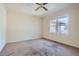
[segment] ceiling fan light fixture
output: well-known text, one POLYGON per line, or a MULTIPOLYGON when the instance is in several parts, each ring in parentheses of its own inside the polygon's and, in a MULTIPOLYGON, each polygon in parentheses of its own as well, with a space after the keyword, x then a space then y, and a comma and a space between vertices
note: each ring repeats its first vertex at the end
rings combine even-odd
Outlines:
POLYGON ((36 3, 37 5, 41 5, 39 7, 34 10, 36 11, 41 8, 42 8, 46 11, 48 11, 48 9, 43 5, 49 4, 47 3, 36 3))

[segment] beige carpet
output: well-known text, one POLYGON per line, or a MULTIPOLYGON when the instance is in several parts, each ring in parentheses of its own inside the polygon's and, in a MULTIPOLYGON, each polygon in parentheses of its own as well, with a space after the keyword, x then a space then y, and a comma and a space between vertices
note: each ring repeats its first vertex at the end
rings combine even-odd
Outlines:
POLYGON ((66 55, 64 56, 69 55, 79 55, 79 49, 71 47, 67 47, 60 44, 57 44, 57 43, 46 40, 42 39, 36 39, 34 40, 23 41, 21 42, 11 43, 7 44, 3 50, 0 54, 2 56, 61 56, 66 55))

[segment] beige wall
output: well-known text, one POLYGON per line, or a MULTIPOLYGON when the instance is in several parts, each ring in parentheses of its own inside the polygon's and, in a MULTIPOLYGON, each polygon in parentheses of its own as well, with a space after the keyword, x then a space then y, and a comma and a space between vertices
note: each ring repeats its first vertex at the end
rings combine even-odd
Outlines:
POLYGON ((52 15, 44 17, 43 20, 44 18, 43 23, 43 37, 44 37, 48 39, 52 40, 66 44, 77 47, 79 48, 79 7, 78 7, 75 5, 68 7, 64 9, 52 14, 52 15), (65 35, 57 35, 52 33, 51 35, 48 31, 49 27, 49 20, 52 19, 53 19, 58 16, 64 16, 67 15, 69 16, 69 34, 65 35))
POLYGON ((7 30, 7 42, 13 42, 26 40, 38 38, 41 38, 42 34, 42 22, 41 18, 37 17, 24 14, 19 13, 12 11, 8 10, 7 13, 7 27, 8 25, 7 30))
POLYGON ((0 4, 0 53, 1 51, 5 45, 6 43, 6 11, 4 5, 0 4))

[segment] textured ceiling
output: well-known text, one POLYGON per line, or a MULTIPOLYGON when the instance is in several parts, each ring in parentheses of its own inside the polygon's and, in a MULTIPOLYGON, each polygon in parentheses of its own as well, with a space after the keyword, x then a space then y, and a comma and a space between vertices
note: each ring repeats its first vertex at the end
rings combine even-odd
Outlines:
POLYGON ((50 14, 58 11, 72 4, 64 3, 66 4, 62 3, 49 3, 46 5, 44 6, 49 9, 47 10, 49 11, 46 11, 41 8, 37 11, 34 10, 38 7, 40 6, 34 3, 8 3, 6 4, 5 5, 7 9, 8 10, 17 11, 18 12, 25 13, 30 15, 39 16, 43 16, 50 15, 50 14))

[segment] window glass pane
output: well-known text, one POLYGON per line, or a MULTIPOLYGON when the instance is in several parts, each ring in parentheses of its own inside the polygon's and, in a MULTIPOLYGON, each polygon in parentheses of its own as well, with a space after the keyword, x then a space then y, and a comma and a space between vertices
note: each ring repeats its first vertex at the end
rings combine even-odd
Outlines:
POLYGON ((56 20, 50 20, 50 25, 49 32, 51 33, 55 33, 56 31, 56 20))
POLYGON ((68 23, 68 21, 69 17, 65 16, 64 17, 58 18, 58 22, 64 23, 68 23))
POLYGON ((67 33, 68 29, 68 23, 69 17, 65 16, 65 17, 58 18, 58 29, 59 33, 67 33))

